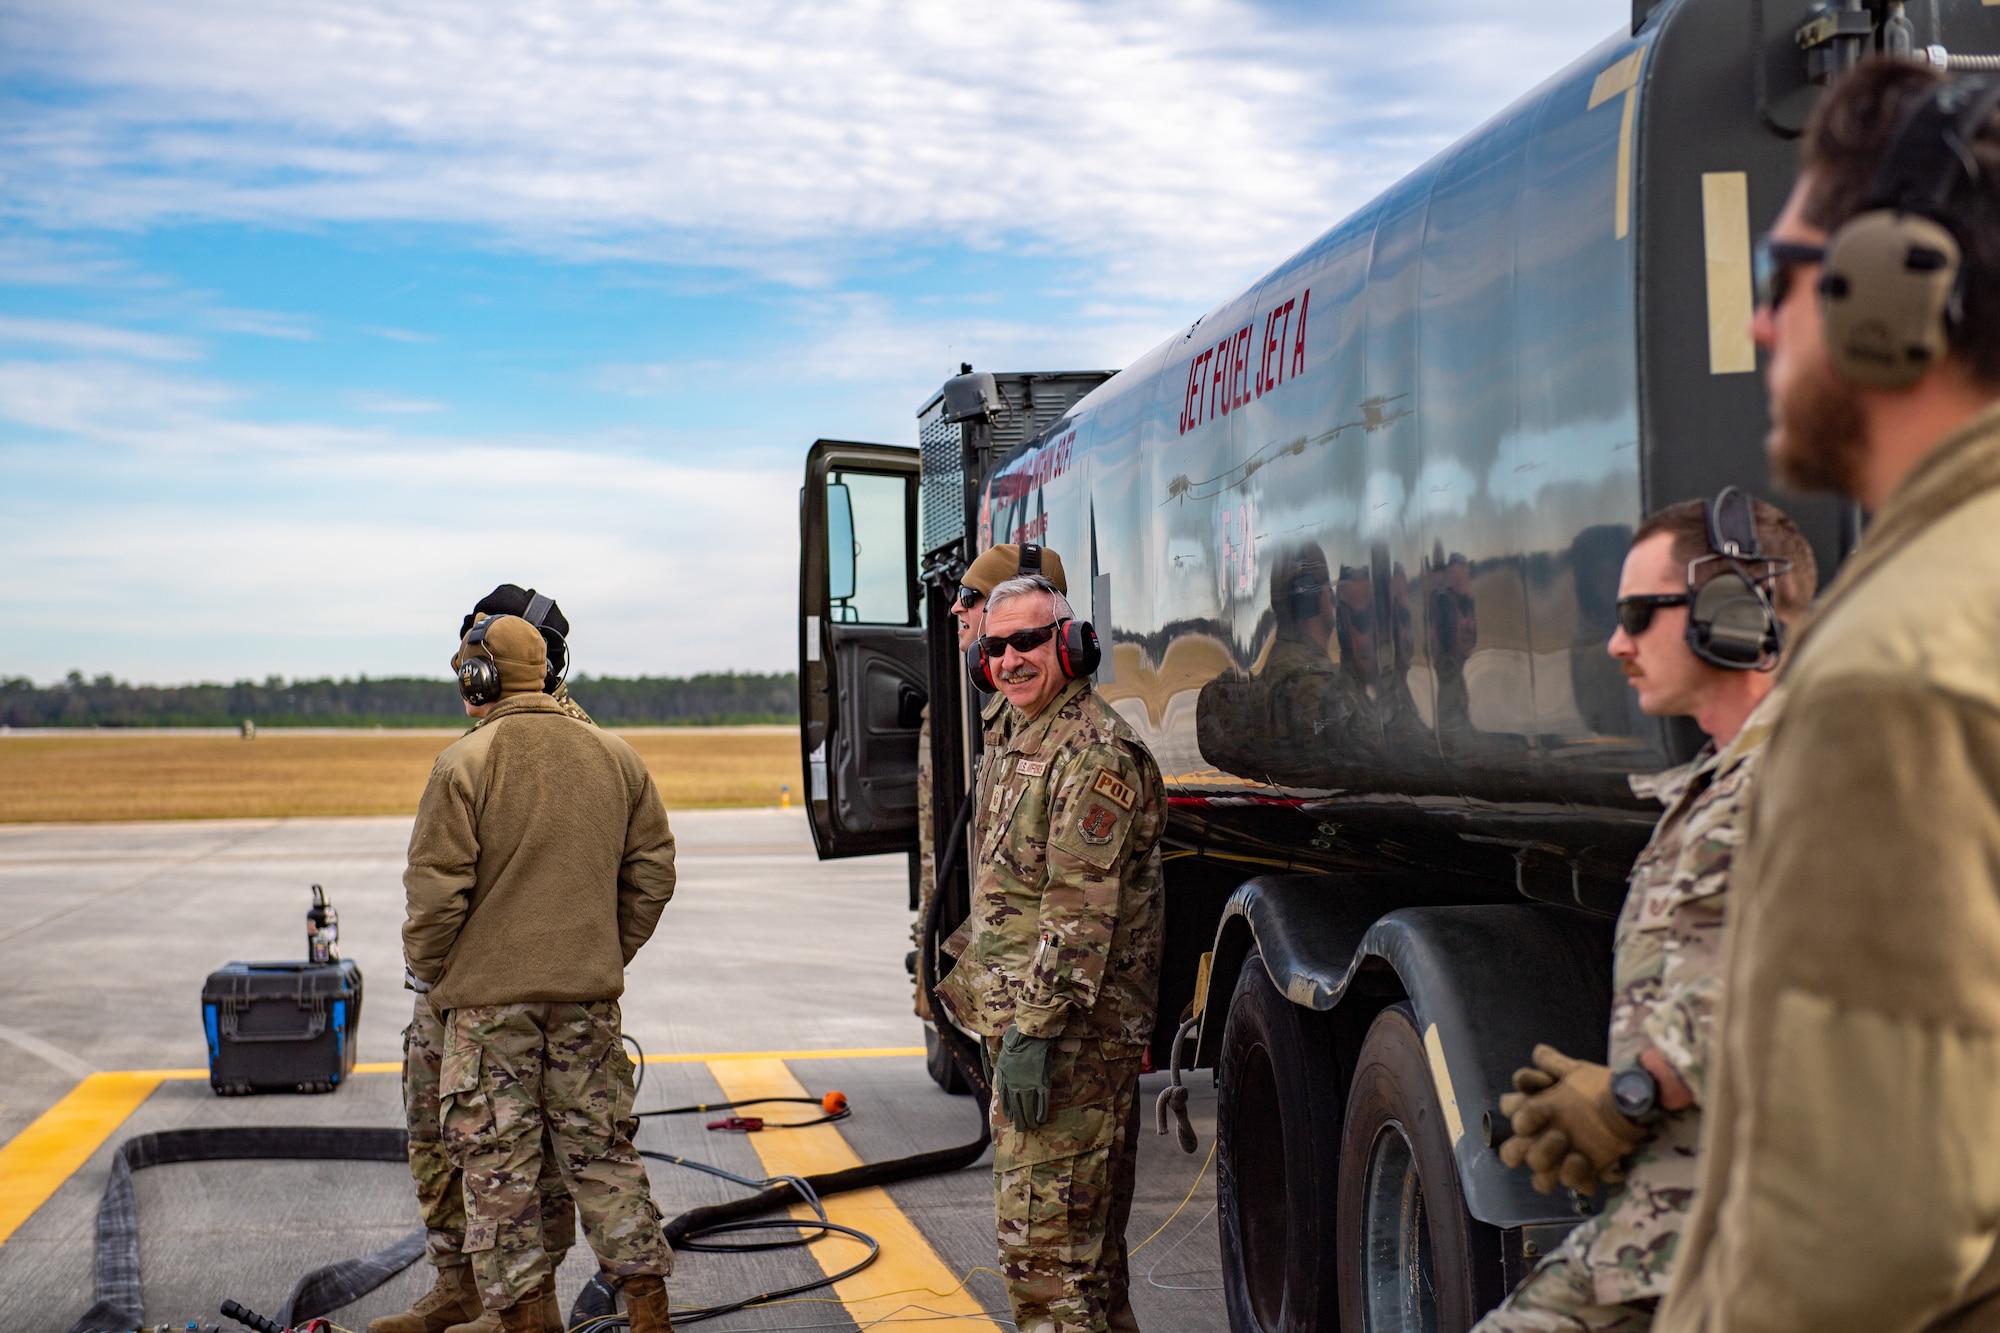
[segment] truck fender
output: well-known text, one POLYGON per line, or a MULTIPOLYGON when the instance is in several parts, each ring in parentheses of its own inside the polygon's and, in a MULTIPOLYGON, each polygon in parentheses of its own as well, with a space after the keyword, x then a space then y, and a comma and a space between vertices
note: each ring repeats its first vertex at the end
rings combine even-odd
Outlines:
POLYGON ((1497 1108, 1516 1068, 1526 1063, 1535 1044, 1543 1041, 1581 1059, 1604 1059, 1609 1016, 1610 922, 1539 904, 1410 903, 1427 895, 1413 876, 1361 875, 1261 877, 1239 886, 1224 909, 1209 973, 1196 1063, 1213 1064, 1238 972, 1254 944, 1277 991, 1304 1007, 1327 1012, 1341 1004, 1361 971, 1385 969, 1396 976, 1417 1017, 1447 1123, 1469 1213, 1478 1220, 1501 1227, 1575 1222, 1577 1215, 1566 1195, 1537 1195, 1525 1172, 1506 1168, 1494 1150, 1507 1133, 1497 1108))

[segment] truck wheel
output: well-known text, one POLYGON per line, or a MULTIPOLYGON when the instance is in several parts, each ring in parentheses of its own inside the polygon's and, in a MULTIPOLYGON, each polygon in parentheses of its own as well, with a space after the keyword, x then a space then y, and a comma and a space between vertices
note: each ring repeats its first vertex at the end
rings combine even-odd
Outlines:
POLYGON ((1298 1333, 1332 1326, 1336 1315, 1335 1190, 1343 1095, 1333 1044, 1325 1017, 1291 1003, 1271 984, 1258 953, 1252 952, 1242 965, 1231 1000, 1218 1059, 1218 1191, 1224 1288, 1231 1329, 1239 1333, 1298 1333))
POLYGON ((970 1095, 971 1089, 950 1053, 948 1045, 941 1037, 934 1023, 926 1020, 923 1024, 924 1032, 926 1069, 933 1082, 950 1095, 970 1095))
POLYGON ((1341 1327, 1348 1333, 1456 1333, 1469 1327, 1497 1297, 1498 1232, 1466 1213, 1454 1158, 1426 1052, 1409 1005, 1398 1003, 1380 1012, 1367 1032, 1350 1089, 1342 1141, 1337 1226, 1344 1239, 1340 1249, 1341 1327))

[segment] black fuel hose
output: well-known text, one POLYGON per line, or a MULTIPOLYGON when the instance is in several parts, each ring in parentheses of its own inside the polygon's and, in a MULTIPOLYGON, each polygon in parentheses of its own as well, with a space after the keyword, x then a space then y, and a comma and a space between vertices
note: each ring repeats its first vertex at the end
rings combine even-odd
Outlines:
MULTIPOLYGON (((939 1013, 936 991, 940 980, 937 963, 942 915, 943 888, 963 847, 965 831, 978 794, 976 777, 958 808, 944 853, 937 865, 932 893, 920 931, 919 948, 920 984, 932 1003, 932 1013, 939 1013)), ((948 1021, 934 1020, 935 1029, 968 1086, 973 1089, 976 1103, 982 1108, 982 1149, 987 1135, 984 1109, 991 1095, 982 1054, 973 1041, 948 1021)))

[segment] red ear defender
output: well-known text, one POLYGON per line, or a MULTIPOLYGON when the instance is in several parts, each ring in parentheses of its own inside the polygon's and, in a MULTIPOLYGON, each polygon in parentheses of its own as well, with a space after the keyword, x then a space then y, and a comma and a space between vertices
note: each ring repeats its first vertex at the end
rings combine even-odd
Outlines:
POLYGON ((990 665, 981 642, 976 641, 965 650, 965 662, 972 681, 977 688, 986 693, 997 692, 998 686, 991 673, 990 665))
POLYGON ((1058 622, 1056 640, 1059 665, 1068 679, 1077 679, 1094 674, 1101 662, 1101 649, 1094 626, 1088 621, 1068 619, 1058 622))

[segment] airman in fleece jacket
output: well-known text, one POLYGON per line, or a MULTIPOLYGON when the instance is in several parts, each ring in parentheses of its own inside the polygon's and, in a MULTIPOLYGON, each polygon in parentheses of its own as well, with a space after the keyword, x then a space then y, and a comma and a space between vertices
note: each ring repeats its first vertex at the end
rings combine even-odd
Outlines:
POLYGON ((495 1004, 616 999, 624 989, 624 968, 650 936, 675 888, 674 839, 657 789, 642 760, 623 740, 566 715, 557 700, 540 692, 509 695, 496 704, 476 729, 447 748, 435 763, 415 821, 404 880, 408 899, 404 943, 407 964, 441 1010, 495 1004))

